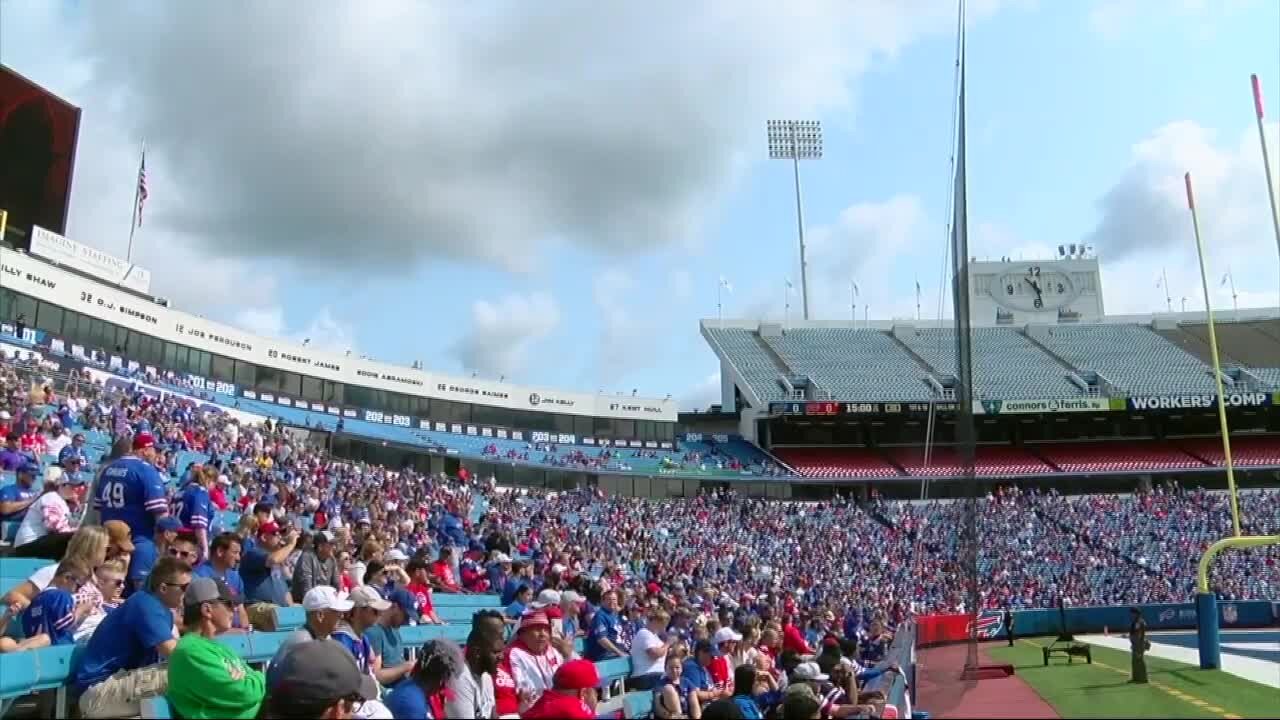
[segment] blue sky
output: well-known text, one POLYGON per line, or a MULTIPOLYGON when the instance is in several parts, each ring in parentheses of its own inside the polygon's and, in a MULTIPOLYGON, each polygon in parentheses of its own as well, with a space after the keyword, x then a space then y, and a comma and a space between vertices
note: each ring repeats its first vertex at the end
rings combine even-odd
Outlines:
MULTIPOLYGON (((947 209, 955 13, 950 3, 798 3, 786 11, 763 3, 710 3, 695 13, 674 2, 613 14, 573 2, 463 10, 424 3, 380 3, 377 11, 330 3, 300 19, 252 6, 169 3, 69 4, 0 0, 0 60, 85 108, 69 236, 122 255, 138 149, 147 139, 152 198, 137 255, 178 306, 258 332, 291 336, 396 362, 574 389, 674 394, 685 407, 713 400, 717 366, 697 331, 697 319, 715 316, 718 277, 732 281, 726 317, 782 317, 785 279, 800 281, 790 166, 766 160, 764 124, 773 117, 823 120, 826 157, 802 165, 814 319, 848 319, 851 278, 874 319, 914 315, 914 282, 924 287, 924 316, 936 316, 947 209)), ((1182 171, 1195 173, 1214 278, 1231 269, 1242 306, 1278 306, 1276 246, 1270 231, 1248 76, 1262 75, 1274 155, 1280 152, 1280 4, 1264 0, 1077 2, 973 1, 969 37, 970 243, 977 256, 1043 256, 1061 243, 1092 242, 1102 259, 1108 312, 1154 312, 1165 302, 1153 283, 1163 268, 1190 310, 1202 306, 1180 185, 1182 171)), ((1215 307, 1232 302, 1215 281, 1215 307)))

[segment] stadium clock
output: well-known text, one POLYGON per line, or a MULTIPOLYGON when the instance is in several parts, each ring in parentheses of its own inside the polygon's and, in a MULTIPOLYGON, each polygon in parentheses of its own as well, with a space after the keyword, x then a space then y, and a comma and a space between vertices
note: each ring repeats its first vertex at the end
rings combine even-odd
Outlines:
POLYGON ((1015 266, 1016 270, 1012 270, 997 277, 988 291, 996 303, 1008 309, 1026 312, 1043 312, 1061 309, 1077 297, 1079 292, 1068 274, 1051 266, 1031 265, 1015 266))

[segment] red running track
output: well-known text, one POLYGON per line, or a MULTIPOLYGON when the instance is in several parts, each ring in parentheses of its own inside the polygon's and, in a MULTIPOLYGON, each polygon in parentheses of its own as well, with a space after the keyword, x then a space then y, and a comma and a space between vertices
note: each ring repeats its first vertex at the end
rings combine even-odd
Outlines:
MULTIPOLYGON (((920 651, 917 657, 917 700, 915 708, 929 712, 933 718, 989 718, 993 719, 1016 718, 1059 718, 1058 714, 1025 682, 1015 675, 995 679, 967 680, 961 678, 967 652, 965 643, 925 649, 920 651)), ((984 665, 996 664, 980 644, 979 649, 979 664, 984 665)))

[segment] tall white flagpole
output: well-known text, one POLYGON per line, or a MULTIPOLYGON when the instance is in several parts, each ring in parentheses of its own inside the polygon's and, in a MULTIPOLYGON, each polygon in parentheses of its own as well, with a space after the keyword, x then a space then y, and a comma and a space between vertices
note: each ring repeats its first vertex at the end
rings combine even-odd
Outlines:
POLYGON ((1271 211, 1273 228, 1277 244, 1278 251, 1280 251, 1280 209, 1274 187, 1264 126, 1264 105, 1261 90, 1260 80, 1257 74, 1252 74, 1251 79, 1256 118, 1266 179, 1267 193, 1271 211))

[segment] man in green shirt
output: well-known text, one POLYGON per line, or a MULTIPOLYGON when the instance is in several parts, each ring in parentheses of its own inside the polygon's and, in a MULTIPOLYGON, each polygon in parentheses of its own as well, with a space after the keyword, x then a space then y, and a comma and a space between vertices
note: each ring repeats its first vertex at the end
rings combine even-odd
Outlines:
POLYGON ((249 719, 256 717, 265 694, 265 680, 262 673, 251 668, 230 649, 214 640, 215 636, 231 629, 233 618, 234 595, 221 580, 200 577, 192 580, 184 595, 184 622, 188 631, 178 643, 169 660, 169 683, 166 696, 176 716, 192 720, 208 718, 226 718, 249 719))

